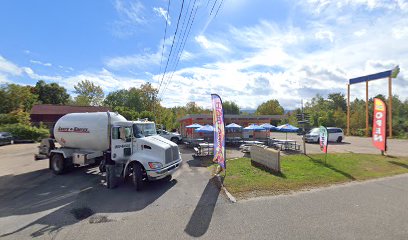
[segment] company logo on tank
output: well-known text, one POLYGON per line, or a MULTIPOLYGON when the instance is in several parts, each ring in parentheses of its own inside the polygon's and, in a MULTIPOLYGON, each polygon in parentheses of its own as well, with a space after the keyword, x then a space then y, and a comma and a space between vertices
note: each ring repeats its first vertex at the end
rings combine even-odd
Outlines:
POLYGON ((88 128, 71 127, 59 127, 58 130, 58 132, 65 132, 82 133, 89 133, 89 132, 88 128))

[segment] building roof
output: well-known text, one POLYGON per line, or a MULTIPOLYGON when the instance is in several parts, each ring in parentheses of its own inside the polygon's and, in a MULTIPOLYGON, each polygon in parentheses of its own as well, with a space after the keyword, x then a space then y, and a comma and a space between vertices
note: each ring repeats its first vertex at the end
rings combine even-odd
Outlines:
MULTIPOLYGON (((287 118, 287 116, 285 115, 233 115, 228 114, 224 115, 224 118, 229 119, 233 118, 244 119, 270 119, 279 120, 287 118)), ((212 114, 189 114, 177 120, 180 121, 192 118, 192 119, 203 118, 207 118, 212 117, 212 114)))
POLYGON ((74 113, 93 112, 105 112, 110 111, 110 107, 82 106, 60 105, 44 104, 40 104, 38 105, 34 105, 31 110, 31 115, 64 115, 70 113, 74 113))

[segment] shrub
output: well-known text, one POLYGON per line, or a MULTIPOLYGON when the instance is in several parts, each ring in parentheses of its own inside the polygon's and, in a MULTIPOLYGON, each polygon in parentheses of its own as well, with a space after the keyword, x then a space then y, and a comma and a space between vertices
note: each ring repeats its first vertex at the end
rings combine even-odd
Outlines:
POLYGON ((18 109, 6 114, 0 114, 0 125, 7 124, 14 124, 18 123, 28 125, 30 125, 30 116, 28 112, 24 112, 22 109, 18 109))
POLYGON ((16 140, 27 140, 38 141, 49 136, 49 131, 48 129, 33 127, 27 125, 19 124, 8 124, 0 126, 0 131, 4 132, 8 132, 12 133, 12 134, 16 140))

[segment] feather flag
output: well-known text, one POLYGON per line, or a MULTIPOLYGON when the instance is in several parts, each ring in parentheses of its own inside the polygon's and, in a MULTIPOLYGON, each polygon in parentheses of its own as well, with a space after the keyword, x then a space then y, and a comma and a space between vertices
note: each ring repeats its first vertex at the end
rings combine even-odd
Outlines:
POLYGON ((219 95, 215 94, 211 94, 212 101, 213 115, 214 138, 214 157, 213 161, 218 163, 222 168, 222 169, 226 169, 226 163, 225 158, 226 154, 225 145, 225 126, 223 109, 222 105, 222 101, 219 95))

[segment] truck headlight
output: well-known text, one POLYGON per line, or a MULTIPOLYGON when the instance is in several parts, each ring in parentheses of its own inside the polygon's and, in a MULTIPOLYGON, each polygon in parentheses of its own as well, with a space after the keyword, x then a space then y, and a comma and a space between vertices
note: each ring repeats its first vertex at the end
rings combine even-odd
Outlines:
POLYGON ((162 163, 158 162, 149 162, 148 164, 151 169, 155 169, 162 168, 162 163))

